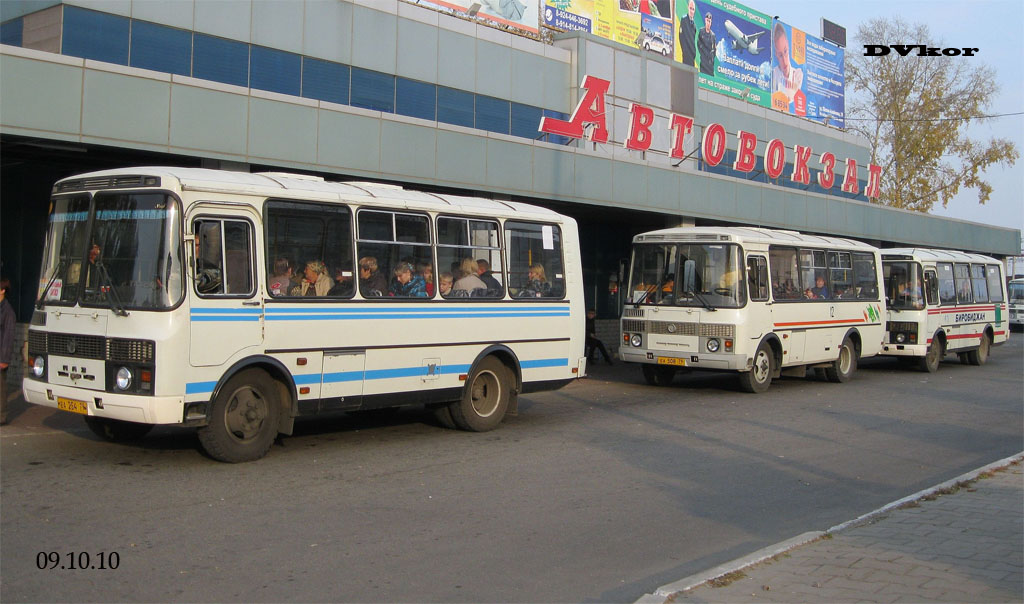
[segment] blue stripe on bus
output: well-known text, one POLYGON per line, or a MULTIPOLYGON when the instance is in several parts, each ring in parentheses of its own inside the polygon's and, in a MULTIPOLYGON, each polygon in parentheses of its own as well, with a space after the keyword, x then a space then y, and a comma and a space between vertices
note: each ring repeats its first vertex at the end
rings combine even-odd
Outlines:
MULTIPOLYGON (((321 383, 335 383, 408 377, 421 377, 427 375, 427 367, 423 366, 360 371, 336 372, 321 374, 301 374, 292 376, 296 385, 313 385, 321 383)), ((521 368, 528 369, 568 366, 569 358, 553 358, 521 361, 521 368)), ((186 383, 186 394, 211 393, 216 385, 217 381, 186 383)), ((436 369, 439 375, 452 375, 466 373, 472 368, 468 363, 457 365, 439 365, 436 369)))
POLYGON ((266 314, 292 314, 309 313, 332 314, 347 314, 371 312, 386 314, 433 313, 482 312, 517 312, 526 314, 543 311, 552 311, 569 312, 568 307, 564 305, 560 306, 537 306, 514 308, 506 306, 460 306, 446 307, 440 306, 432 308, 410 308, 406 307, 386 308, 368 308, 364 306, 353 308, 325 308, 321 306, 279 308, 267 307, 266 314))
POLYGON ((267 316, 266 321, 314 321, 331 320, 335 321, 376 319, 387 320, 412 319, 440 319, 463 318, 491 318, 512 317, 523 318, 546 317, 566 317, 570 316, 569 312, 532 313, 528 314, 494 311, 496 312, 455 314, 441 313, 412 313, 404 315, 380 314, 360 314, 342 315, 320 314, 275 316, 267 316))
POLYGON ((192 315, 189 319, 196 322, 235 322, 242 321, 246 322, 259 321, 261 317, 257 316, 214 316, 192 315))
POLYGON ((205 314, 262 314, 262 309, 256 308, 236 308, 214 307, 207 308, 201 307, 193 307, 191 311, 193 315, 198 313, 205 314))

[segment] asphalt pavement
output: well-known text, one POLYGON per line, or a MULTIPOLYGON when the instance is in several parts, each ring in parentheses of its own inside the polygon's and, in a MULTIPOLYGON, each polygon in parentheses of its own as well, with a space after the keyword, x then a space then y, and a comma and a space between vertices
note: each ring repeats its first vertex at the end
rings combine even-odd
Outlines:
POLYGON ((980 602, 1024 602, 1024 468, 1024 453, 999 461, 893 503, 864 516, 822 532, 809 532, 729 563, 664 586, 638 600, 637 604, 669 603, 812 602, 980 602))

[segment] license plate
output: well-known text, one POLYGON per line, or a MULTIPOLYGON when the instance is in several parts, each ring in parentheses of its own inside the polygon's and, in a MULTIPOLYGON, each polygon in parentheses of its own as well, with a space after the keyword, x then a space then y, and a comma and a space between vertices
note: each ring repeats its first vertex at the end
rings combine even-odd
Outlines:
POLYGON ((80 414, 86 415, 88 414, 86 402, 61 397, 57 397, 57 405, 58 409, 80 414))
POLYGON ((686 360, 681 358, 667 357, 658 357, 657 362, 661 365, 667 365, 686 366, 686 360))

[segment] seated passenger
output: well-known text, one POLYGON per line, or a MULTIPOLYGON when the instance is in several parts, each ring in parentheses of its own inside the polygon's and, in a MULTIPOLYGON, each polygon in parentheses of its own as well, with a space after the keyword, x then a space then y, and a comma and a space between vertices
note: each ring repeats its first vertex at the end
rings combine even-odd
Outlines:
POLYGON ((417 264, 417 273, 424 279, 426 290, 428 297, 433 297, 435 292, 435 287, 432 262, 427 261, 422 261, 417 264))
POLYGON ((333 281, 327 274, 327 269, 323 262, 318 260, 308 261, 304 270, 304 277, 300 285, 294 288, 291 293, 295 296, 311 297, 314 296, 326 296, 334 285, 333 281))
POLYGON ((503 290, 501 283, 493 276, 489 262, 485 259, 478 259, 477 261, 479 278, 484 282, 488 291, 488 295, 492 295, 496 296, 500 295, 503 290))
POLYGON ((441 295, 446 296, 450 295, 453 287, 453 283, 454 279, 452 274, 449 272, 440 273, 438 287, 441 295))
POLYGON ((546 277, 546 273, 544 267, 540 264, 534 264, 529 267, 527 283, 524 288, 519 291, 515 297, 519 298, 550 297, 551 293, 551 286, 546 277))
POLYGON ((273 268, 274 274, 268 281, 268 288, 270 295, 277 296, 287 295, 298 285, 293 278, 294 271, 290 261, 284 257, 280 257, 275 260, 273 268))
POLYGON ((390 295, 396 297, 427 297, 426 284, 422 276, 413 273, 413 267, 408 263, 402 262, 394 269, 395 283, 390 291, 390 295))
POLYGON ((371 256, 367 256, 359 259, 359 286, 360 292, 363 297, 379 297, 384 295, 388 288, 385 277, 379 272, 377 259, 371 256))
POLYGON ((809 299, 826 299, 830 298, 828 287, 825 284, 825 280, 821 275, 815 278, 815 287, 804 290, 804 296, 809 299))
POLYGON ((475 260, 467 257, 462 260, 459 269, 462 275, 454 284, 453 292, 466 292, 466 295, 470 295, 474 290, 479 289, 486 290, 487 285, 477 276, 478 266, 475 260))

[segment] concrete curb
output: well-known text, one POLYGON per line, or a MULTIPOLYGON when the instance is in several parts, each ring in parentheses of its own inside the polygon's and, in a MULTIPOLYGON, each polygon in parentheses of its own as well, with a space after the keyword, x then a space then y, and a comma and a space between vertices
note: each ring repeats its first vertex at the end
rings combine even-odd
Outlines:
POLYGON ((688 591, 717 578, 749 567, 768 559, 816 540, 828 534, 836 533, 867 522, 892 510, 908 503, 950 488, 961 482, 968 482, 977 479, 981 474, 1006 467, 1014 463, 1024 460, 1023 452, 986 465, 934 486, 892 502, 859 517, 832 527, 824 531, 810 531, 729 562, 660 587, 652 594, 645 594, 634 604, 664 604, 677 593, 688 591))

